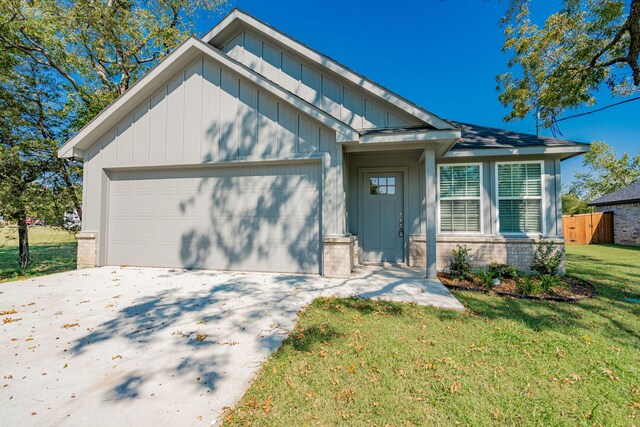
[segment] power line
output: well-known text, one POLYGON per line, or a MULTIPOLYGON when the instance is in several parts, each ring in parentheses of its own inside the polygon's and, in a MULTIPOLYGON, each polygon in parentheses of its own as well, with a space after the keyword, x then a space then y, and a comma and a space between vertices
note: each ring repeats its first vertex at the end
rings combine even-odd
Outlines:
POLYGON ((622 101, 599 108, 594 110, 573 115, 558 119, 555 119, 554 122, 559 122, 579 117, 584 116, 605 110, 609 108, 633 101, 640 100, 640 96, 633 98, 622 101))

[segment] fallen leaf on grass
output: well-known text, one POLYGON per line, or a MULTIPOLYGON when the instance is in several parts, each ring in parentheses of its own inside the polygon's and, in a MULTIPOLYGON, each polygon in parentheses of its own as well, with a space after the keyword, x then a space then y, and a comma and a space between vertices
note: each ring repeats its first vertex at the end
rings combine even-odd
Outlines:
POLYGON ((573 373, 575 374, 571 374, 570 377, 564 378, 562 380, 563 383, 568 384, 574 384, 580 381, 581 379, 581 377, 577 374, 573 373))
POLYGON ((459 382, 455 382, 451 385, 450 389, 450 392, 453 393, 454 393, 458 392, 461 386, 459 382))
POLYGON ((8 317, 3 319, 3 324, 6 324, 19 321, 23 319, 21 318, 10 318, 8 317))
POLYGON ((63 324, 62 328, 67 329, 68 329, 80 326, 79 325, 79 323, 75 323, 71 324, 70 323, 67 323, 63 324))
POLYGON ((265 404, 262 409, 263 409, 263 413, 266 415, 268 415, 271 410, 273 405, 272 400, 272 395, 269 395, 266 400, 265 404))
POLYGON ((14 309, 10 309, 12 310, 8 310, 2 311, 0 312, 0 316, 5 315, 17 314, 16 310, 14 309))

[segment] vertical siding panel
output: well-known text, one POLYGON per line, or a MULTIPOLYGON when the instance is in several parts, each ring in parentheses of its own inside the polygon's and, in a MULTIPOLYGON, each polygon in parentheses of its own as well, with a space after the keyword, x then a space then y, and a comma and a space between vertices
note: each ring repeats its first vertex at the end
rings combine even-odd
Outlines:
POLYGON ((245 48, 244 57, 244 64, 250 68, 261 74, 262 74, 262 41, 257 37, 249 32, 245 32, 244 44, 245 48))
POLYGON ((243 62, 244 58, 243 39, 243 32, 241 32, 233 38, 230 42, 225 45, 223 50, 231 57, 239 62, 243 62))
POLYGON ((299 93, 300 97, 318 106, 321 101, 322 75, 317 71, 302 63, 301 68, 301 83, 299 93))
POLYGON ((117 160, 120 162, 130 162, 133 158, 133 144, 134 140, 133 119, 133 114, 130 114, 117 125, 117 160))
POLYGON ((153 96, 150 101, 150 116, 149 137, 150 141, 149 154, 150 161, 157 161, 166 159, 167 143, 167 135, 166 131, 167 127, 167 86, 165 86, 153 96))
POLYGON ((257 114, 258 92, 257 88, 251 83, 243 79, 240 80, 239 101, 239 125, 240 133, 239 156, 246 156, 255 153, 257 142, 257 114))
POLYGON ((101 143, 101 155, 103 164, 108 165, 113 165, 117 163, 117 137, 116 128, 114 127, 102 138, 101 143))
POLYGON ((278 105, 276 99, 264 92, 260 92, 259 96, 258 134, 257 142, 258 146, 256 154, 261 155, 268 155, 278 153, 278 105))
POLYGON ((150 142, 149 138, 150 106, 150 101, 147 101, 134 112, 134 131, 133 154, 133 160, 137 162, 143 162, 149 160, 149 146, 150 142))
POLYGON ((356 129, 360 129, 364 128, 363 122, 364 108, 364 101, 363 97, 343 86, 343 103, 344 107, 342 110, 342 116, 341 120, 356 129))
POLYGON ((554 164, 554 160, 545 160, 543 163, 544 193, 543 194, 542 207, 543 211, 542 214, 544 217, 546 228, 542 231, 546 235, 552 235, 556 234, 555 219, 556 219, 555 202, 554 164))
POLYGON ((88 231, 100 231, 101 196, 101 170, 104 151, 110 144, 115 154, 115 144, 112 139, 116 136, 114 132, 111 132, 104 137, 87 152, 86 158, 83 170, 83 207, 84 211, 83 220, 83 230, 88 231))
POLYGON ((365 128, 379 128, 387 126, 386 114, 385 110, 380 107, 372 101, 368 99, 365 99, 365 113, 364 122, 365 128))
POLYGON ((302 153, 306 153, 318 151, 319 147, 319 134, 318 127, 315 122, 303 115, 300 115, 299 124, 299 132, 298 151, 302 153))
POLYGON ((322 99, 321 108, 336 118, 341 118, 341 103, 342 87, 338 83, 324 75, 322 77, 322 99))
POLYGON ((402 119, 390 112, 387 112, 387 126, 392 127, 405 127, 410 125, 410 123, 402 119))
POLYGON ((283 52, 282 54, 282 63, 281 68, 282 72, 280 84, 292 92, 297 93, 299 89, 300 83, 301 65, 299 61, 283 52))
POLYGON ((203 98, 202 121, 202 139, 201 156, 203 161, 210 161, 218 158, 219 154, 218 152, 220 137, 220 68, 211 61, 205 60, 203 67, 203 98))
POLYGON ((172 161, 177 161, 182 158, 184 142, 184 73, 181 73, 168 84, 167 108, 167 117, 166 122, 167 142, 166 159, 172 161))
POLYGON ((220 125, 221 129, 219 153, 222 158, 237 156, 238 150, 238 128, 237 124, 238 112, 238 97, 239 79, 235 74, 224 68, 221 68, 221 96, 220 125))
POLYGON ((280 50, 269 44, 265 42, 263 44, 263 75, 270 80, 276 83, 280 84, 280 79, 281 73, 280 69, 282 65, 281 56, 280 50))
POLYGON ((203 88, 202 79, 202 67, 203 59, 199 58, 192 64, 188 67, 185 73, 185 114, 184 137, 183 158, 192 160, 196 160, 200 158, 200 153, 202 130, 202 92, 203 88))
POLYGON ((298 114, 292 108, 280 102, 279 107, 279 129, 278 133, 279 139, 279 154, 283 155, 286 154, 292 154, 296 152, 296 148, 298 135, 298 114))

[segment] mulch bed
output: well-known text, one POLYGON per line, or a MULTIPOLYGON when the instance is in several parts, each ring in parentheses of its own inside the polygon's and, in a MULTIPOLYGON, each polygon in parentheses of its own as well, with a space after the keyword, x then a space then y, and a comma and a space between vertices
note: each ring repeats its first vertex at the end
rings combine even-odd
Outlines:
POLYGON ((468 279, 461 279, 453 278, 447 273, 438 273, 438 278, 448 289, 470 291, 484 293, 494 293, 505 296, 538 300, 543 300, 565 302, 573 302, 592 297, 595 293, 595 288, 588 282, 575 276, 565 275, 559 277, 564 286, 559 286, 550 293, 540 293, 528 295, 520 292, 517 287, 515 279, 501 279, 501 283, 489 290, 485 288, 477 277, 472 276, 468 279))

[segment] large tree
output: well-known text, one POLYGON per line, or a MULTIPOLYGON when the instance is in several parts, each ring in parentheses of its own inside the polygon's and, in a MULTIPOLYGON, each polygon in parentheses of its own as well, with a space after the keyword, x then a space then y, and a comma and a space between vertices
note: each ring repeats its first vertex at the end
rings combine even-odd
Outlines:
POLYGON ((504 19, 506 39, 503 50, 511 54, 507 66, 511 70, 497 77, 501 103, 510 109, 506 120, 522 119, 539 111, 543 126, 551 127, 555 118, 568 109, 595 104, 597 94, 607 93, 620 99, 640 92, 640 0, 563 0, 561 10, 551 15, 540 27, 533 22, 530 11, 530 0, 511 0, 508 12, 504 19))
POLYGON ((56 149, 106 106, 123 93, 143 75, 192 33, 196 19, 216 11, 227 0, 0 0, 0 142, 0 212, 20 225, 20 261, 23 266, 29 261, 26 221, 26 214, 48 215, 61 221, 65 209, 75 209, 81 217, 81 166, 76 162, 56 158, 56 149))

